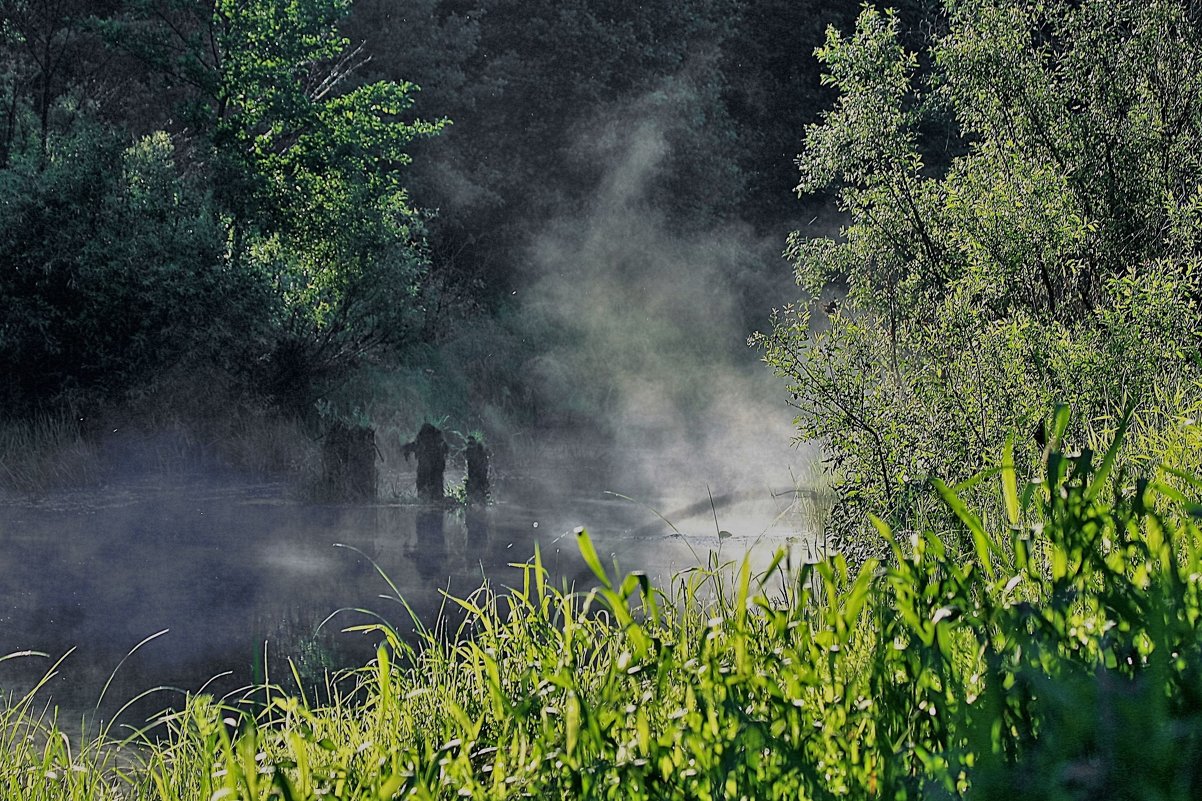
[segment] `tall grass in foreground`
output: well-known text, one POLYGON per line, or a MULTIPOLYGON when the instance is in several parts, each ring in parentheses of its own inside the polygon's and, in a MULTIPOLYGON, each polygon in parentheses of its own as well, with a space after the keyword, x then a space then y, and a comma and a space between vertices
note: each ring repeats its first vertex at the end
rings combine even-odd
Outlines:
POLYGON ((235 699, 192 695, 182 711, 164 716, 157 735, 132 733, 119 749, 109 732, 75 753, 49 722, 27 737, 30 703, 10 709, 0 728, 0 795, 6 798, 165 799, 613 798, 618 799, 974 798, 1039 799, 1101 798, 1192 799, 1202 797, 1202 566, 1196 498, 1202 483, 1186 475, 1130 483, 1113 473, 1117 445, 1104 455, 1064 453, 1053 436, 1040 480, 1020 483, 1007 447, 999 467, 973 481, 996 481, 1002 520, 982 520, 960 501, 956 488, 933 484, 962 525, 955 531, 899 537, 879 523, 892 555, 851 575, 842 557, 794 566, 783 553, 768 572, 754 576, 745 561, 731 570, 694 570, 657 589, 642 574, 613 575, 604 568, 585 533, 579 533, 580 551, 597 576, 597 589, 575 593, 550 586, 537 551, 510 591, 484 586, 469 598, 449 600, 467 613, 458 631, 421 630, 421 644, 411 648, 385 623, 367 627, 383 640, 376 661, 329 681, 321 704, 265 687, 235 699))

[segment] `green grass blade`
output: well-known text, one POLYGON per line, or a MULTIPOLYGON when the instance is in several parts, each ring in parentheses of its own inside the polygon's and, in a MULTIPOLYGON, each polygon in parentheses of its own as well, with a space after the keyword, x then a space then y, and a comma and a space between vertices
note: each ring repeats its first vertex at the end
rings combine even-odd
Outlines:
POLYGON ((1085 500, 1090 501, 1095 500, 1107 483, 1121 448, 1130 420, 1133 408, 1129 405, 1120 421, 1111 443, 1100 466, 1097 470, 1085 491, 1085 500))
POLYGON ((993 553, 1001 553, 987 533, 979 517, 968 509, 963 500, 940 479, 932 479, 932 484, 947 505, 968 529, 973 539, 978 559, 991 579, 994 575, 992 560, 993 553))
POLYGON ((1202 478, 1182 470, 1166 465, 1160 465, 1159 469, 1177 478, 1197 490, 1202 491, 1202 478))
POLYGON ((1012 434, 1006 441, 1003 450, 1003 455, 1000 479, 1007 517, 1010 525, 1016 528, 1020 523, 1020 508, 1014 457, 1014 442, 1012 434))
POLYGON ((578 547, 586 564, 606 589, 613 590, 612 584, 603 567, 597 553, 585 528, 581 527, 575 530, 578 547))
POLYGON ((168 633, 169 629, 164 629, 145 638, 132 648, 119 662, 112 672, 104 685, 96 703, 94 710, 99 710, 101 704, 108 690, 120 669, 130 657, 144 645, 168 633))
POLYGON ((1061 449, 1063 444, 1063 438, 1069 424, 1071 413, 1070 407, 1066 404, 1057 404, 1054 411, 1052 426, 1047 441, 1049 450, 1053 451, 1057 451, 1061 449))

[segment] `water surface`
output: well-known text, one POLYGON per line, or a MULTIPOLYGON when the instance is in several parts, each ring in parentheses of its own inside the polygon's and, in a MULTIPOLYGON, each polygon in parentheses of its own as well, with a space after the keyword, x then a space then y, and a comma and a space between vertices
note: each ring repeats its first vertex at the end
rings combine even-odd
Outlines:
MULTIPOLYGON (((593 582, 577 552, 574 529, 586 526, 603 557, 616 558, 622 569, 644 569, 663 582, 719 547, 731 559, 751 549, 763 563, 774 548, 806 535, 805 505, 762 485, 749 488, 678 487, 630 501, 606 490, 622 481, 596 481, 597 472, 541 463, 537 469, 509 471, 496 484, 497 503, 484 509, 439 510, 410 503, 341 504, 306 501, 288 486, 227 474, 132 475, 100 487, 5 500, 0 508, 0 655, 30 648, 50 656, 0 662, 0 690, 22 692, 47 670, 54 659, 75 648, 44 693, 74 713, 94 706, 109 675, 137 643, 164 630, 124 662, 103 706, 108 714, 141 690, 162 685, 193 691, 228 670, 212 687, 220 692, 248 683, 267 643, 268 664, 292 654, 318 673, 325 664, 361 663, 373 655, 378 637, 340 631, 371 619, 358 611, 340 611, 316 633, 317 626, 338 610, 372 610, 409 636, 415 627, 378 572, 383 570, 423 622, 435 621, 448 593, 465 597, 487 578, 495 585, 520 582, 520 572, 508 565, 529 560, 537 543, 554 580, 586 588, 593 582)), ((157 705, 176 703, 180 696, 163 692, 157 705)))

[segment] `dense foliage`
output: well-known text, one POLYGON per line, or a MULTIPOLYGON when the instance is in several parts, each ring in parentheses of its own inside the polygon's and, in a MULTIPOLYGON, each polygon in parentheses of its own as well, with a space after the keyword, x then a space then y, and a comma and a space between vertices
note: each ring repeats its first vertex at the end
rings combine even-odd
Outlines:
POLYGON ((1104 433, 1128 403, 1137 402, 1130 447, 1134 456, 1197 460, 1200 357, 1199 188, 1202 184, 1202 76, 1194 66, 1202 50, 1196 7, 1176 2, 1027 3, 1004 0, 947 3, 940 33, 917 54, 904 48, 896 15, 867 8, 846 37, 832 29, 818 56, 840 98, 807 133, 799 192, 834 188, 848 220, 838 239, 795 235, 788 246, 802 286, 815 297, 835 283, 846 288, 846 298, 784 311, 765 343, 767 360, 790 381, 802 437, 825 440, 841 483, 841 529, 856 529, 866 509, 882 508, 891 522, 908 528, 931 500, 914 478, 935 474, 955 482, 975 471, 980 455, 1013 434, 1019 460, 1032 461, 1038 452, 1044 411, 1058 401, 1073 404, 1085 428, 1104 433), (947 132, 941 142, 929 134, 941 125, 947 132))
MULTIPOLYGON (((403 366, 394 392, 421 381, 426 369, 455 376, 466 371, 463 351, 493 351, 493 370, 453 380, 456 392, 502 408, 554 404, 564 391, 536 392, 521 380, 547 340, 564 337, 513 297, 532 281, 530 249, 549 226, 588 226, 599 196, 645 207, 669 236, 733 229, 748 246, 724 268, 755 327, 766 304, 763 287, 778 269, 779 236, 826 205, 824 197, 802 207, 792 196, 788 167, 805 126, 828 97, 810 54, 828 23, 851 24, 847 3, 697 0, 681 3, 535 3, 500 0, 314 0, 292 3, 199 0, 4 0, 0 5, 0 179, 6 204, 0 294, 10 300, 0 332, 0 367, 15 377, 3 395, 7 415, 120 397, 173 367, 177 376, 213 366, 288 410, 307 412, 366 362, 403 366), (119 206, 126 149, 157 152, 161 180, 143 187, 156 212, 109 256, 127 222, 97 208, 119 206), (124 318, 112 331, 100 331, 97 319, 124 318)), ((909 0, 903 14, 916 30, 930 2, 909 0)))
POLYGON ((421 221, 399 179, 409 141, 440 126, 402 119, 409 104, 409 85, 387 81, 351 86, 346 80, 358 57, 336 28, 350 10, 343 0, 273 3, 127 2, 97 7, 86 3, 7 0, 3 5, 4 115, 0 185, 5 210, 0 226, 0 294, 5 300, 0 333, 0 362, 14 380, 5 382, 3 401, 12 408, 31 408, 72 395, 116 395, 183 361, 235 370, 286 405, 302 410, 312 403, 324 379, 375 351, 409 341, 421 322, 421 289, 426 268, 421 221))
POLYGON ((1196 798, 1202 790, 1202 594, 1202 534, 1197 525, 1199 481, 1181 474, 1188 497, 1171 485, 1116 477, 1117 444, 1099 458, 1062 450, 1068 411, 1060 410, 1052 426, 1045 470, 1033 483, 1020 482, 1008 446, 998 467, 981 476, 1005 514, 987 523, 943 483, 933 484, 958 525, 901 540, 877 520, 892 553, 852 574, 842 556, 800 566, 780 559, 762 576, 733 566, 683 573, 666 593, 637 572, 619 580, 607 574, 583 531, 578 544, 601 585, 588 593, 550 587, 536 553, 515 590, 499 593, 488 587, 456 603, 467 615, 458 631, 427 630, 414 650, 389 626, 374 627, 385 639, 375 663, 332 684, 329 703, 315 704, 272 688, 255 690, 246 702, 192 695, 183 711, 165 716, 170 735, 118 753, 106 737, 73 750, 48 721, 31 720, 32 695, 10 706, 0 727, 0 786, 11 797, 102 799, 502 798, 523 797, 646 799, 741 798, 1196 798))
POLYGON ((215 360, 238 351, 235 334, 254 330, 266 292, 252 276, 229 269, 222 259, 224 246, 221 228, 206 197, 175 174, 172 143, 165 134, 152 135, 129 147, 94 126, 80 122, 79 130, 50 144, 46 164, 38 165, 36 153, 14 153, 9 168, 0 173, 0 246, 4 252, 0 315, 0 348, 4 365, 3 402, 20 405, 102 386, 126 386, 150 379, 153 373, 199 352, 215 360))
MULTIPOLYGON (((455 600, 467 621, 459 630, 421 628, 416 648, 388 624, 368 629, 383 641, 375 663, 331 681, 318 701, 259 686, 244 699, 197 696, 118 747, 115 728, 79 744, 37 715, 36 692, 0 705, 1 794, 28 799, 573 798, 1195 798, 1202 794, 1202 552, 1196 472, 1202 454, 1199 242, 1202 237, 1202 30, 1195 6, 1181 2, 949 0, 939 15, 917 2, 900 14, 865 8, 849 35, 832 28, 818 53, 834 106, 806 131, 801 193, 834 192, 847 222, 838 237, 793 237, 788 248, 808 297, 760 340, 769 362, 789 380, 801 434, 827 445, 840 502, 832 524, 844 553, 800 566, 784 555, 764 574, 712 564, 658 590, 642 574, 609 575, 582 531, 578 543, 600 586, 584 592, 550 587, 537 553, 516 589, 455 600)), ((6 413, 121 394, 168 369, 218 368, 293 410, 310 412, 357 364, 437 341, 449 305, 503 310, 536 224, 588 210, 593 194, 619 180, 607 159, 637 136, 669 153, 639 190, 673 230, 710 229, 748 215, 760 234, 792 216, 773 200, 765 170, 823 94, 791 60, 819 5, 708 0, 679 3, 367 0, 352 14, 347 0, 0 0, 0 400, 6 413), (455 127, 418 120, 407 73, 427 87, 427 118, 455 117, 455 127), (780 33, 761 49, 745 47, 763 24, 780 33), (372 62, 344 36, 367 40, 372 62)), ((519 363, 530 354, 498 312, 470 353, 492 377, 499 352, 519 363)))

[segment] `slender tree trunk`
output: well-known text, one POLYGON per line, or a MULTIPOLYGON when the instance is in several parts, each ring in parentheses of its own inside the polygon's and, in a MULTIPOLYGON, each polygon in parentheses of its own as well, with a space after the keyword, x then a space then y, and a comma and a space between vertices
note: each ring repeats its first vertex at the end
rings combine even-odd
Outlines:
POLYGON ((49 89, 49 80, 48 75, 44 80, 44 87, 40 105, 39 116, 40 129, 39 136, 39 171, 44 170, 48 162, 49 89))
POLYGON ((39 137, 39 171, 43 170, 48 162, 48 144, 49 114, 51 102, 51 90, 53 74, 53 64, 52 43, 56 31, 52 28, 46 38, 42 67, 41 94, 38 111, 40 128, 39 137))
POLYGON ((0 169, 8 167, 16 128, 17 104, 17 91, 14 83, 10 91, 10 96, 7 111, 3 141, 0 141, 0 169))
POLYGON ((1053 315, 1056 313, 1056 297, 1055 288, 1050 273, 1046 264, 1041 261, 1040 264, 1041 275, 1047 293, 1048 301, 1049 313, 1053 315))

